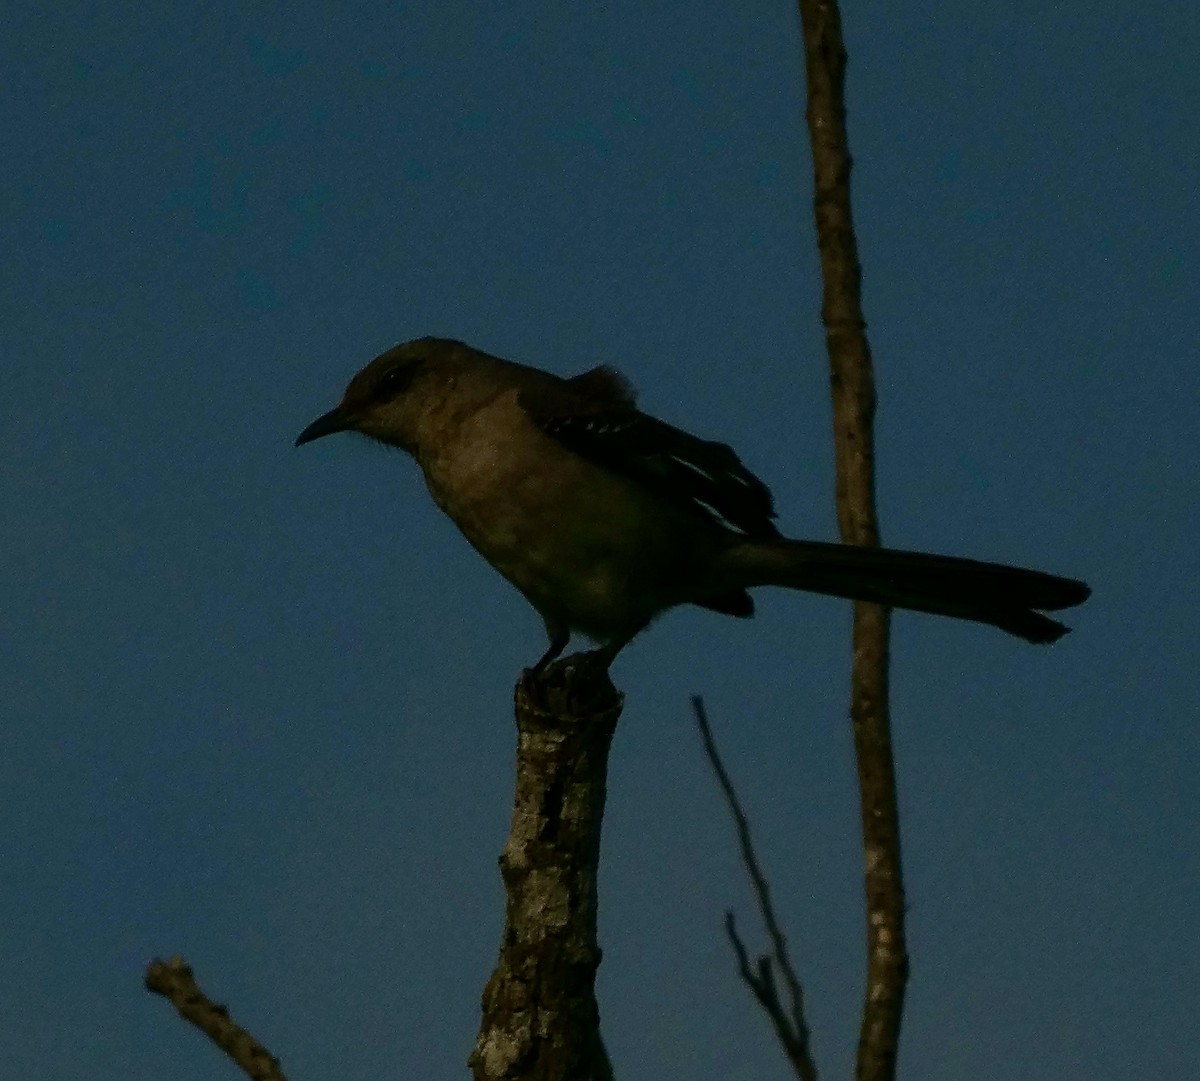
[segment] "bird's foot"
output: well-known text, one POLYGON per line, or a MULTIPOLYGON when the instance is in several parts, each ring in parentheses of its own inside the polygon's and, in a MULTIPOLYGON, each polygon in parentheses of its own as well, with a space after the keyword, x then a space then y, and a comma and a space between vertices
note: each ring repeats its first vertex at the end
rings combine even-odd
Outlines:
POLYGON ((540 664, 524 671, 518 689, 533 696, 557 712, 566 706, 571 712, 593 712, 597 709, 620 703, 623 697, 612 684, 608 671, 612 658, 608 651, 601 649, 577 653, 544 665, 540 664))

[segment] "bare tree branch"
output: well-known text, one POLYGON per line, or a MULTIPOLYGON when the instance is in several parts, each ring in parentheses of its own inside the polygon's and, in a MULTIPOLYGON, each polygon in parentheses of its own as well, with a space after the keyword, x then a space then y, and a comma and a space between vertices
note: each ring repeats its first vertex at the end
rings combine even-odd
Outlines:
POLYGON ((223 1050, 254 1081, 287 1081, 277 1059, 249 1033, 234 1022, 225 1006, 215 1003, 205 995, 196 982, 191 969, 180 956, 175 956, 166 961, 156 959, 149 964, 145 976, 145 985, 147 989, 168 999, 183 1018, 198 1028, 223 1050))
POLYGON ((817 1072, 811 1056, 810 1033, 804 1014, 803 990, 787 951, 786 939, 779 924, 770 899, 769 886, 763 873, 753 846, 748 820, 715 744, 702 698, 693 695, 692 704, 707 758, 716 775, 735 823, 742 861, 749 875, 762 919, 772 945, 772 955, 762 955, 757 960, 756 971, 751 968, 747 951, 737 932, 733 913, 727 911, 725 921, 726 931, 737 956, 739 973, 769 1017, 788 1058, 801 1081, 816 1081, 817 1072), (776 965, 783 978, 789 994, 789 1009, 785 1009, 779 999, 774 972, 776 965))
POLYGON ((576 668, 577 658, 566 658, 536 677, 526 673, 516 687, 515 701, 518 732, 516 789, 511 830, 499 862, 507 893, 506 920, 498 964, 484 991, 482 1024, 470 1063, 476 1081, 612 1081, 611 1067, 601 1039, 594 982, 601 955, 596 936, 597 880, 608 754, 623 700, 606 677, 576 668))
MULTIPOLYGON (((860 267, 851 211, 849 187, 851 166, 845 123, 844 82, 846 59, 837 0, 799 0, 806 58, 807 120, 813 152, 814 208, 824 290, 822 314, 830 363, 836 462, 836 501, 841 538, 849 544, 879 545, 874 492, 873 421, 876 401, 871 358, 861 305, 860 267)), ((862 602, 855 604, 851 707, 860 789, 866 877, 868 972, 856 1075, 859 1081, 890 1081, 894 1076, 908 965, 904 934, 904 900, 896 793, 888 714, 889 611, 862 602)))

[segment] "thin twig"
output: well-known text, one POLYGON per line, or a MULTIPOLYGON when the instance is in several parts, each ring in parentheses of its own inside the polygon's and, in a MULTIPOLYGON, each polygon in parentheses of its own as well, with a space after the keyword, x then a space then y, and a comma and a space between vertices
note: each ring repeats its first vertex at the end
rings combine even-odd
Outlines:
MULTIPOLYGON (((876 547, 880 543, 875 501, 873 424, 876 402, 872 362, 861 302, 861 272, 850 202, 851 159, 846 128, 844 89, 846 56, 837 0, 799 0, 806 64, 807 120, 813 156, 815 220, 824 291, 821 315, 825 327, 833 404, 837 514, 843 542, 876 547)), ((857 1081, 891 1081, 894 1077, 908 966, 904 932, 904 906, 899 825, 888 713, 889 611, 881 606, 859 602, 855 604, 851 708, 861 800, 867 918, 867 976, 856 1073, 857 1081)))
POLYGON ((223 1050, 254 1081, 287 1081, 278 1060, 256 1039, 233 1021, 225 1007, 210 1000, 196 983, 191 969, 180 956, 175 956, 166 961, 156 959, 149 964, 144 978, 147 989, 168 999, 183 1018, 198 1028, 223 1050))
POLYGON ((786 940, 778 921, 770 899, 769 887, 754 849, 748 820, 735 789, 716 747, 702 698, 698 695, 691 698, 706 755, 716 775, 735 823, 742 861, 750 877, 761 916, 772 946, 773 956, 763 955, 757 959, 757 973, 751 969, 747 951, 737 932, 733 912, 726 912, 726 931, 737 956, 740 977, 750 988, 772 1022, 787 1055, 801 1081, 816 1081, 817 1072, 811 1056, 810 1034, 804 1013, 804 994, 787 950, 786 940), (786 1011, 780 1002, 773 971, 777 967, 788 989, 790 1009, 786 1011))

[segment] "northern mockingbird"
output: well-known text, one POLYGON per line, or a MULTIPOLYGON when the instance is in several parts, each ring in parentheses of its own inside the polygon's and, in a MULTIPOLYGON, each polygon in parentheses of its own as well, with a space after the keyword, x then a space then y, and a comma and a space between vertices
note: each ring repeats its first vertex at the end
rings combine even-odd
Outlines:
POLYGON ((397 346, 373 360, 351 380, 340 404, 311 423, 296 440, 297 446, 336 432, 353 431, 408 451, 420 465, 432 497, 483 557, 519 590, 543 618, 550 645, 533 670, 540 670, 563 651, 575 630, 600 643, 592 658, 605 668, 622 648, 663 611, 686 602, 741 618, 753 615, 752 586, 780 586, 987 623, 1033 643, 1053 643, 1069 629, 1037 611, 1067 608, 1085 601, 1091 590, 1082 582, 1015 567, 915 552, 786 539, 776 530, 771 493, 726 444, 702 440, 637 410, 632 386, 614 369, 600 366, 570 379, 488 355, 460 342, 427 337, 397 346))

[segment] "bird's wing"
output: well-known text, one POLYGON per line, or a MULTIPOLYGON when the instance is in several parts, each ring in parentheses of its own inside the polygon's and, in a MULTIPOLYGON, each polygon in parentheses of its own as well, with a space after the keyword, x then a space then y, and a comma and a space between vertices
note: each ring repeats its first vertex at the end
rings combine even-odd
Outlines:
POLYGON ((771 520, 775 517, 771 493, 765 484, 745 467, 733 450, 725 444, 704 440, 637 410, 631 385, 612 368, 602 366, 569 380, 546 381, 522 389, 518 401, 539 428, 577 454, 636 481, 669 500, 686 505, 749 536, 761 538, 780 536, 771 520))

